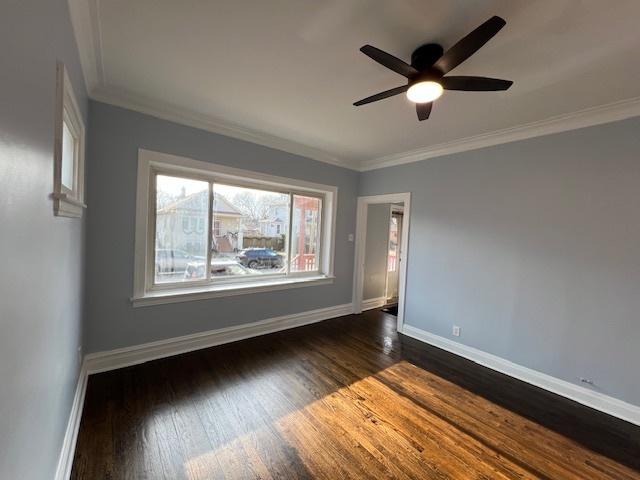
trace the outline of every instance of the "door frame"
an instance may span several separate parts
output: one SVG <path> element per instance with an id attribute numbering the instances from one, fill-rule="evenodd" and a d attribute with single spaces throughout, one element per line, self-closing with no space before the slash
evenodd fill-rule
<path id="1" fill-rule="evenodd" d="M 407 262 L 409 251 L 409 233 L 411 216 L 410 203 L 411 196 L 410 192 L 398 193 L 357 197 L 357 204 L 356 233 L 355 242 L 354 265 L 353 294 L 352 299 L 354 313 L 362 313 L 364 278 L 364 267 L 366 240 L 368 206 L 374 204 L 397 203 L 402 202 L 404 207 L 403 218 L 403 226 L 401 234 L 401 245 L 402 257 L 400 263 L 400 269 L 398 281 L 398 302 L 397 331 L 402 333 L 404 322 L 406 288 Z"/>

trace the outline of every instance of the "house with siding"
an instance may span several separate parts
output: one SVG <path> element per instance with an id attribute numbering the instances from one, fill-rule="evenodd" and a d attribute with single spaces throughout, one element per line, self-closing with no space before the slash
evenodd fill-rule
<path id="1" fill-rule="evenodd" d="M 260 234 L 266 237 L 278 237 L 285 234 L 288 225 L 289 217 L 289 203 L 288 200 L 278 201 L 269 205 L 265 219 L 260 220 Z"/>
<path id="2" fill-rule="evenodd" d="M 157 211 L 156 235 L 157 241 L 156 248 L 169 249 L 180 249 L 194 255 L 201 255 L 206 249 L 207 238 L 205 232 L 207 223 L 208 199 L 208 191 L 202 191 L 192 194 L 183 196 L 169 203 Z M 213 215 L 213 249 L 220 253 L 231 253 L 241 248 L 242 244 L 242 231 L 240 224 L 242 213 L 229 202 L 223 195 L 218 194 L 214 196 Z"/>

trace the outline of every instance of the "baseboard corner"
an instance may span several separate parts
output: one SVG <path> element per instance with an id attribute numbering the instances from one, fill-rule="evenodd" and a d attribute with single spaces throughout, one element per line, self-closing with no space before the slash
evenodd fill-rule
<path id="1" fill-rule="evenodd" d="M 386 297 L 382 296 L 384 297 L 380 297 L 369 299 L 364 299 L 362 302 L 362 311 L 370 310 L 372 309 L 379 308 L 385 305 L 387 300 Z"/>

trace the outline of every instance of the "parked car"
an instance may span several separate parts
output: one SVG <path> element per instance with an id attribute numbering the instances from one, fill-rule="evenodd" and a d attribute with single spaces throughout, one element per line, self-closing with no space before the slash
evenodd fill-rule
<path id="1" fill-rule="evenodd" d="M 268 248 L 248 248 L 240 251 L 237 257 L 236 257 L 239 263 L 249 268 L 255 269 L 260 268 L 282 268 L 284 264 L 282 256 L 273 250 Z"/>
<path id="2" fill-rule="evenodd" d="M 211 259 L 211 277 L 234 276 L 251 274 L 252 272 L 247 268 L 232 259 Z M 201 279 L 205 277 L 205 267 L 206 261 L 195 261 L 188 264 L 183 275 L 185 280 L 196 279 Z"/>
<path id="3" fill-rule="evenodd" d="M 156 272 L 159 274 L 171 274 L 182 273 L 186 270 L 188 263 L 199 260 L 204 260 L 204 257 L 191 255 L 184 250 L 174 249 L 156 249 L 155 254 L 156 254 L 155 261 Z"/>

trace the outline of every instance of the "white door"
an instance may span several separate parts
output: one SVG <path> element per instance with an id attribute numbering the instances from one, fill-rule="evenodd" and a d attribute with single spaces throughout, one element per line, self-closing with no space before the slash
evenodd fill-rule
<path id="1" fill-rule="evenodd" d="M 387 300 L 395 301 L 398 297 L 398 283 L 400 267 L 400 263 L 402 260 L 401 243 L 402 227 L 402 220 L 403 216 L 401 212 L 393 211 L 390 218 L 389 235 L 389 242 L 387 264 L 387 287 L 386 294 Z"/>

